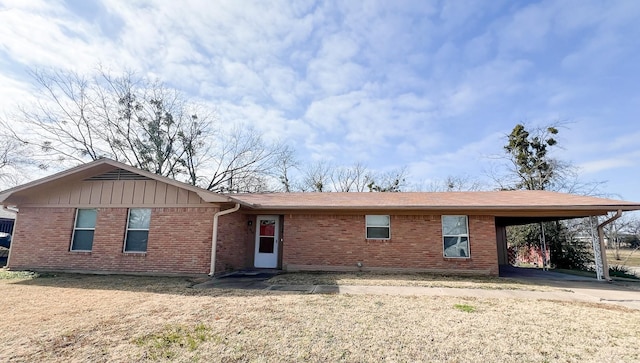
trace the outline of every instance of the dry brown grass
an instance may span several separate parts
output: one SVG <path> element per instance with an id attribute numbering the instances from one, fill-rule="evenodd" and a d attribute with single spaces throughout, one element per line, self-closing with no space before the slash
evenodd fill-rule
<path id="1" fill-rule="evenodd" d="M 525 281 L 487 276 L 460 276 L 419 273 L 412 274 L 363 272 L 357 273 L 321 273 L 309 272 L 307 273 L 287 273 L 273 277 L 268 282 L 275 285 L 351 285 L 378 286 L 410 286 L 433 287 L 461 288 L 484 289 L 510 290 L 551 291 L 549 287 L 543 286 Z"/>
<path id="2" fill-rule="evenodd" d="M 128 277 L 124 276 L 47 275 L 33 279 L 0 279 L 0 303 L 5 310 L 1 337 L 0 362 L 118 362 L 139 361 L 218 362 L 347 361 L 419 361 L 452 362 L 483 361 L 554 362 L 627 362 L 640 360 L 640 312 L 610 305 L 569 303 L 549 301 L 476 299 L 469 298 L 286 294 L 264 291 L 203 290 L 190 288 L 193 281 L 181 278 Z"/>
<path id="3" fill-rule="evenodd" d="M 615 249 L 607 249 L 607 261 L 609 265 L 621 265 L 635 267 L 640 267 L 640 250 L 626 249 L 620 249 L 619 254 L 620 260 L 615 259 Z"/>

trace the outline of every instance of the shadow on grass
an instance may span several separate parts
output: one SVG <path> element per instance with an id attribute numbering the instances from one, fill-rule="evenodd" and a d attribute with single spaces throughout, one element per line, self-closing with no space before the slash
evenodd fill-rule
<path id="1" fill-rule="evenodd" d="M 4 283 L 20 285 L 64 289 L 110 290 L 142 293 L 165 294 L 188 296 L 263 296 L 283 294 L 308 294 L 313 290 L 313 286 L 366 285 L 412 286 L 484 289 L 534 290 L 538 288 L 559 288 L 563 289 L 584 288 L 626 291 L 640 289 L 640 283 L 622 282 L 609 283 L 592 280 L 578 281 L 570 280 L 521 279 L 481 276 L 458 276 L 418 273 L 414 274 L 348 273 L 306 273 L 289 273 L 273 276 L 234 275 L 227 277 L 211 279 L 207 277 L 165 277 L 118 275 L 99 275 L 64 273 L 42 273 L 30 279 L 19 278 L 14 281 L 9 280 Z"/>
<path id="2" fill-rule="evenodd" d="M 418 272 L 411 273 L 401 272 L 376 272 L 365 271 L 361 272 L 306 272 L 288 273 L 276 276 L 268 281 L 275 285 L 312 285 L 345 286 L 349 285 L 364 286 L 404 286 L 408 287 L 486 289 L 501 290 L 539 290 L 542 285 L 536 282 L 482 275 L 464 275 Z"/>
<path id="3" fill-rule="evenodd" d="M 166 277 L 119 275 L 100 275 L 65 273 L 38 273 L 35 278 L 8 280 L 4 283 L 11 284 L 59 289 L 109 290 L 142 293 L 165 294 L 188 296 L 247 296 L 266 295 L 292 292 L 281 292 L 258 289 L 249 289 L 235 288 L 228 285 L 210 288 L 194 288 L 194 286 L 210 281 L 209 277 Z"/>

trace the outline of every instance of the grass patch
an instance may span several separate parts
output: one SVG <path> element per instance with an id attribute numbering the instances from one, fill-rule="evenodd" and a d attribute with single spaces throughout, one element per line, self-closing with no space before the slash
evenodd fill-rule
<path id="1" fill-rule="evenodd" d="M 455 308 L 458 310 L 469 313 L 475 312 L 476 310 L 476 308 L 474 306 L 466 304 L 455 304 L 454 307 Z"/>
<path id="2" fill-rule="evenodd" d="M 607 249 L 607 260 L 610 265 L 618 265 L 623 264 L 626 266 L 640 267 L 640 250 L 624 248 L 619 250 L 619 255 L 620 259 L 615 258 L 615 249 Z"/>
<path id="3" fill-rule="evenodd" d="M 167 325 L 162 331 L 145 335 L 134 339 L 134 343 L 139 346 L 145 348 L 145 357 L 152 360 L 173 359 L 180 355 L 182 350 L 194 351 L 204 342 L 208 341 L 211 337 L 211 329 L 203 324 L 198 324 L 193 327 L 173 324 L 174 325 Z"/>
<path id="4" fill-rule="evenodd" d="M 34 272 L 26 271 L 10 271 L 6 268 L 2 268 L 1 270 L 0 268 L 0 280 L 31 279 L 33 279 L 39 277 L 39 274 Z"/>

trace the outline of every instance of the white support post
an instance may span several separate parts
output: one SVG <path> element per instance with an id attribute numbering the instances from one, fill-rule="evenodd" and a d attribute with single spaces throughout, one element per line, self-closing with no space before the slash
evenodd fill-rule
<path id="1" fill-rule="evenodd" d="M 596 274 L 599 281 L 603 280 L 603 274 L 602 255 L 600 247 L 600 243 L 598 234 L 596 230 L 596 226 L 598 226 L 598 216 L 590 216 L 590 223 L 592 239 L 592 246 L 594 253 L 594 258 Z"/>
<path id="2" fill-rule="evenodd" d="M 541 234 L 542 263 L 543 271 L 547 270 L 548 261 L 547 260 L 547 252 L 546 239 L 544 231 L 544 227 L 543 222 L 540 222 Z"/>

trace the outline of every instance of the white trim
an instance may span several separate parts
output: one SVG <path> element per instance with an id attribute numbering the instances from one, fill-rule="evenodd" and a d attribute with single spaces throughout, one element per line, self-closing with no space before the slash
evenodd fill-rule
<path id="1" fill-rule="evenodd" d="M 390 215 L 374 214 L 368 214 L 366 215 L 365 216 L 365 239 L 370 240 L 390 240 L 391 238 L 391 220 Z M 369 237 L 368 234 L 368 229 L 369 227 L 378 228 L 387 228 L 389 237 L 385 238 L 380 237 L 380 238 Z M 388 217 L 388 221 L 389 221 L 388 225 L 369 225 L 367 222 L 367 216 L 384 216 Z"/>
<path id="2" fill-rule="evenodd" d="M 109 208 L 148 208 L 152 209 L 163 208 L 214 208 L 219 207 L 219 204 L 204 202 L 206 203 L 192 204 L 150 204 L 102 204 L 98 203 L 88 204 L 45 204 L 41 203 L 27 204 L 21 204 L 20 208 L 77 208 L 86 209 Z"/>
<path id="3" fill-rule="evenodd" d="M 95 231 L 97 222 L 97 218 L 98 208 L 76 208 L 76 210 L 70 245 L 68 250 L 71 252 L 92 252 L 92 249 L 87 250 L 83 249 L 73 249 L 75 238 L 75 232 L 79 230 L 82 231 L 94 231 L 94 235 L 91 241 L 91 245 L 93 246 L 94 237 L 95 237 Z M 93 228 L 78 228 L 77 225 L 78 219 L 78 215 L 80 210 L 96 210 L 96 218 Z"/>
<path id="4" fill-rule="evenodd" d="M 444 258 L 461 259 L 471 259 L 471 249 L 469 227 L 469 219 L 467 215 L 441 215 L 442 244 L 443 250 L 442 250 Z M 445 256 L 445 247 L 444 242 L 446 237 L 458 237 L 459 240 L 462 237 L 466 237 L 467 241 L 467 256 Z M 464 217 L 466 225 L 466 234 L 445 234 L 444 228 L 444 224 L 443 222 L 445 217 Z"/>
<path id="5" fill-rule="evenodd" d="M 127 219 L 124 239 L 123 244 L 123 253 L 146 253 L 148 249 L 148 239 L 151 222 L 152 208 L 128 208 Z M 147 231 L 147 245 L 145 251 L 126 251 L 127 244 L 127 240 L 129 231 Z M 136 228 L 129 228 L 130 216 L 132 209 L 146 209 L 150 211 L 149 216 L 149 225 L 146 229 Z"/>

